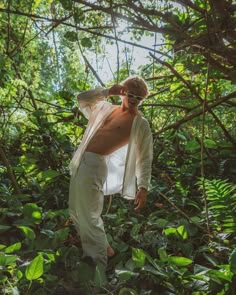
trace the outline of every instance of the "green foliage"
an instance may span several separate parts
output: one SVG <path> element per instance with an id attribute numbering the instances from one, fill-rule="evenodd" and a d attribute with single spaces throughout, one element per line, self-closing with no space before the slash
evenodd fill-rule
<path id="1" fill-rule="evenodd" d="M 0 1 L 1 24 L 0 57 L 0 290 L 5 294 L 95 294 L 143 295 L 168 294 L 233 294 L 235 290 L 236 273 L 235 230 L 236 203 L 235 180 L 236 174 L 235 137 L 235 26 L 234 5 L 229 0 L 224 7 L 224 1 L 206 1 L 198 0 L 189 6 L 188 1 L 118 1 L 92 1 L 52 0 L 16 1 Z M 106 200 L 103 216 L 109 241 L 117 255 L 110 259 L 107 272 L 100 266 L 83 258 L 79 237 L 70 222 L 68 212 L 69 162 L 74 151 L 83 136 L 87 122 L 81 113 L 77 111 L 75 94 L 98 85 L 98 76 L 108 87 L 134 74 L 140 74 L 147 80 L 151 95 L 139 108 L 151 124 L 154 136 L 154 151 L 152 188 L 149 193 L 147 206 L 140 212 L 134 212 L 132 204 L 122 200 L 118 197 L 113 199 L 109 213 L 105 214 L 108 205 Z M 164 64 L 149 56 L 138 69 L 136 65 L 154 48 L 159 51 L 154 54 Z M 214 114 L 207 110 L 204 122 L 201 114 L 203 98 Z M 103 76 L 106 62 L 111 69 L 110 77 Z M 149 50 L 142 49 L 135 59 L 134 51 L 140 46 L 147 46 Z M 210 234 L 206 228 L 206 209 L 209 217 Z M 13 175 L 20 190 L 19 194 L 12 180 Z M 201 164 L 204 168 L 205 179 L 198 180 L 202 175 Z M 117 64 L 113 65 L 111 60 L 116 60 Z M 121 101 L 116 97 L 114 103 Z"/>
<path id="2" fill-rule="evenodd" d="M 200 182 L 200 187 L 202 191 L 204 186 L 208 201 L 208 206 L 210 217 L 212 220 L 212 225 L 219 231 L 223 231 L 227 233 L 234 233 L 236 229 L 236 186 L 230 183 L 226 180 L 215 179 L 211 180 L 205 179 Z"/>
<path id="3" fill-rule="evenodd" d="M 43 270 L 43 259 L 42 254 L 40 254 L 34 258 L 27 267 L 25 273 L 26 279 L 32 281 L 30 280 L 35 280 L 42 276 L 44 271 Z"/>
<path id="4" fill-rule="evenodd" d="M 143 265 L 144 267 L 145 261 L 146 256 L 143 250 L 139 249 L 137 249 L 133 248 L 132 251 L 132 259 L 137 267 L 142 267 Z"/>
<path id="5" fill-rule="evenodd" d="M 74 3 L 70 0 L 60 0 L 60 2 L 62 6 L 65 10 L 72 10 L 73 4 Z"/>
<path id="6" fill-rule="evenodd" d="M 72 31 L 69 31 L 65 33 L 64 36 L 66 39 L 72 42 L 74 42 L 78 40 L 77 33 L 76 33 Z"/>
<path id="7" fill-rule="evenodd" d="M 235 274 L 236 272 L 236 249 L 234 249 L 229 258 L 230 270 L 231 272 Z"/>

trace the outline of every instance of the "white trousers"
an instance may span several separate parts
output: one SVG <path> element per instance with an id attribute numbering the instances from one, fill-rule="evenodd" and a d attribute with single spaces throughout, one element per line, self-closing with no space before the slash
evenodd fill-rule
<path id="1" fill-rule="evenodd" d="M 107 176 L 107 168 L 105 160 L 105 156 L 90 152 L 85 152 L 83 156 L 77 172 L 71 179 L 70 183 L 69 198 L 69 209 L 70 215 L 80 236 L 84 256 L 90 256 L 96 263 L 100 262 L 103 266 L 107 266 L 107 248 L 109 245 L 105 233 L 103 221 L 101 218 L 101 214 L 103 209 L 104 195 L 102 189 Z"/>

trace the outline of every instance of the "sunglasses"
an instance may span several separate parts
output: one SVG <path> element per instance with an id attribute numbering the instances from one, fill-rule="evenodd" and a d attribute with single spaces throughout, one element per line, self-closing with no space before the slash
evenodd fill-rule
<path id="1" fill-rule="evenodd" d="M 126 92 L 126 96 L 131 99 L 133 98 L 139 101 L 143 100 L 145 98 L 143 97 L 134 95 L 134 94 Z"/>

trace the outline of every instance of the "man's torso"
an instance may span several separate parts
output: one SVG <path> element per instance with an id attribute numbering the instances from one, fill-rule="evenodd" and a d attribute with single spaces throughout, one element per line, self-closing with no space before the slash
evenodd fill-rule
<path id="1" fill-rule="evenodd" d="M 127 144 L 129 141 L 132 125 L 135 115 L 131 114 L 127 111 L 122 111 L 122 108 L 117 108 L 107 117 L 104 123 L 98 130 L 93 137 L 87 147 L 86 151 L 93 152 L 102 155 L 107 155 Z"/>

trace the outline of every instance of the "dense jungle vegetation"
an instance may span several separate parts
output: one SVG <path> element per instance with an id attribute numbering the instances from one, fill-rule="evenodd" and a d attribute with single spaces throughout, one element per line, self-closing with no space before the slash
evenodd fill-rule
<path id="1" fill-rule="evenodd" d="M 150 0 L 144 1 L 118 0 L 0 0 L 0 218 L 0 294 L 28 295 L 59 294 L 117 294 L 121 295 L 176 294 L 236 294 L 236 114 L 236 2 L 232 0 Z M 98 86 L 108 87 L 123 80 L 128 76 L 138 74 L 147 81 L 151 93 L 140 109 L 150 123 L 154 140 L 154 154 L 152 180 L 146 207 L 138 212 L 133 210 L 133 204 L 116 196 L 105 198 L 103 217 L 109 241 L 118 254 L 110 260 L 106 274 L 86 260 L 82 260 L 80 240 L 68 215 L 69 162 L 85 131 L 87 122 L 77 107 L 76 93 Z M 110 101 L 119 105 L 119 97 L 111 97 Z M 135 56 L 136 48 L 140 54 Z"/>

